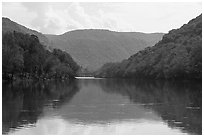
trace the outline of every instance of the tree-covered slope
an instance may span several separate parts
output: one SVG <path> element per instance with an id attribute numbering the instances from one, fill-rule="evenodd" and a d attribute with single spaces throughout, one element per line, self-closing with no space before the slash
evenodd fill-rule
<path id="1" fill-rule="evenodd" d="M 104 64 L 108 62 L 116 62 L 121 61 L 124 59 L 126 59 L 132 55 L 136 52 L 145 48 L 145 47 L 152 46 L 162 38 L 163 34 L 161 33 L 156 33 L 148 34 L 136 32 L 117 32 L 106 30 L 92 29 L 89 29 L 85 30 L 77 30 L 68 32 L 61 35 L 46 35 L 47 37 L 50 41 L 50 46 L 55 48 L 59 48 L 68 51 L 78 64 L 85 68 L 89 70 L 94 70 L 98 69 Z"/>
<path id="2" fill-rule="evenodd" d="M 69 53 L 80 66 L 91 71 L 95 70 L 99 68 L 104 64 L 108 62 L 117 62 L 126 59 L 132 55 L 136 52 L 145 48 L 145 47 L 152 46 L 162 38 L 163 33 L 156 33 L 148 34 L 136 32 L 116 32 L 105 30 L 89 29 L 91 30 L 77 30 L 68 32 L 61 35 L 49 35 L 43 34 L 34 30 L 32 30 L 9 19 L 2 17 L 2 33 L 13 32 L 13 31 L 20 32 L 26 34 L 32 34 L 37 36 L 42 44 L 49 50 L 55 48 L 59 49 L 64 50 Z"/>
<path id="3" fill-rule="evenodd" d="M 34 30 L 32 30 L 13 21 L 12 21 L 8 18 L 2 17 L 2 32 L 3 34 L 9 32 L 14 32 L 12 31 L 20 32 L 26 34 L 30 34 L 30 35 L 32 34 L 37 36 L 42 44 L 47 47 L 49 43 L 47 37 L 45 36 L 41 33 Z"/>
<path id="4" fill-rule="evenodd" d="M 181 28 L 172 30 L 167 34 L 164 35 L 161 41 L 160 41 L 152 47 L 149 47 L 144 50 L 140 51 L 133 55 L 129 58 L 119 63 L 109 63 L 104 65 L 101 69 L 96 72 L 96 76 L 103 77 L 120 77 L 143 78 L 153 78 L 157 79 L 159 78 L 172 79 L 177 78 L 202 79 L 202 14 L 194 19 L 188 22 L 188 24 L 184 24 Z"/>
<path id="5" fill-rule="evenodd" d="M 59 79 L 70 78 L 75 76 L 79 68 L 79 67 L 69 54 L 65 52 L 58 49 L 53 49 L 53 51 L 49 51 L 45 49 L 43 45 L 40 42 L 37 36 L 34 35 L 24 34 L 23 33 L 14 31 L 15 32 L 11 32 L 3 33 L 2 40 L 2 73 L 3 79 L 7 79 L 13 80 L 17 78 L 21 78 L 32 79 L 34 78 L 39 79 Z"/>

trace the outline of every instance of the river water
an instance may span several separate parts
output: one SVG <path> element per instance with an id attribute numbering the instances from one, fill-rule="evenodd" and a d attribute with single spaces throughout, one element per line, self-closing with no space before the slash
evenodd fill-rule
<path id="1" fill-rule="evenodd" d="M 91 78 L 87 79 L 80 79 L 80 78 L 70 82 L 66 81 L 62 82 L 57 81 L 45 82 L 37 82 L 33 83 L 25 82 L 20 82 L 11 84 L 3 83 L 2 102 L 2 130 L 3 134 L 72 134 L 147 134 L 165 134 L 169 135 L 178 134 L 202 134 L 202 84 L 197 82 L 189 81 L 182 82 L 176 81 L 172 82 L 166 81 L 129 80 L 121 79 L 95 79 Z"/>

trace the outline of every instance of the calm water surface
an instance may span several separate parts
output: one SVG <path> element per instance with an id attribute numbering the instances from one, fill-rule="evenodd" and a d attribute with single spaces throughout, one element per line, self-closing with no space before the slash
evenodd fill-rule
<path id="1" fill-rule="evenodd" d="M 4 83 L 3 85 L 2 102 L 3 107 L 2 116 L 2 126 L 3 134 L 202 134 L 202 84 L 195 82 L 182 82 L 152 81 L 145 81 L 106 79 L 78 79 L 71 82 L 60 82 L 28 83 L 24 82 L 9 84 Z"/>

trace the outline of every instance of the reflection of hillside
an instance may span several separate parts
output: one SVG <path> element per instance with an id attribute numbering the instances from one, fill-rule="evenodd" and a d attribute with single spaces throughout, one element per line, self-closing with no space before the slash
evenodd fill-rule
<path id="1" fill-rule="evenodd" d="M 127 80 L 102 79 L 98 80 L 80 80 L 76 82 L 69 83 L 65 82 L 54 82 L 32 83 L 3 84 L 3 92 L 2 96 L 3 106 L 2 116 L 3 120 L 3 135 L 9 132 L 13 129 L 30 126 L 34 126 L 38 119 L 47 115 L 45 113 L 56 112 L 64 121 L 66 119 L 75 121 L 77 119 L 84 120 L 85 122 L 105 121 L 133 119 L 137 119 L 138 120 L 143 119 L 155 121 L 163 119 L 163 121 L 167 123 L 170 128 L 181 128 L 182 131 L 191 134 L 201 134 L 202 128 L 202 112 L 201 114 L 202 102 L 201 83 L 191 82 L 178 82 L 156 81 L 141 81 Z M 133 102 L 134 103 L 129 103 L 129 99 Z M 79 86 L 81 87 L 79 92 Z M 50 111 L 47 111 L 47 107 Z M 146 113 L 148 112 L 154 112 L 152 113 Z"/>
<path id="2" fill-rule="evenodd" d="M 111 94 L 104 92 L 103 91 L 99 85 L 101 81 L 99 80 L 79 80 L 79 84 L 82 88 L 80 90 L 69 103 L 65 103 L 58 109 L 57 110 L 57 114 L 61 116 L 60 117 L 69 122 L 74 120 L 76 122 L 88 124 L 102 123 L 104 124 L 112 122 L 120 121 L 133 120 L 133 119 L 138 121 L 142 120 L 157 121 L 162 119 L 156 115 L 158 114 L 152 113 L 147 113 L 149 112 L 148 108 L 144 108 L 143 106 L 132 105 L 134 104 L 130 103 L 128 97 L 124 97 L 119 94 Z"/>
<path id="3" fill-rule="evenodd" d="M 112 93 L 117 93 L 125 96 L 129 96 L 130 100 L 135 103 L 146 104 L 145 107 L 152 109 L 157 112 L 161 116 L 163 120 L 167 122 L 170 127 L 181 128 L 183 127 L 183 132 L 188 132 L 194 134 L 201 134 L 202 130 L 202 102 L 201 83 L 191 82 L 183 82 L 175 81 L 177 82 L 157 81 L 138 81 L 128 80 L 130 81 L 124 80 L 103 80 L 98 83 L 102 88 L 105 92 Z"/>
<path id="4" fill-rule="evenodd" d="M 54 107 L 54 108 L 60 105 L 64 102 L 63 100 L 69 101 L 78 90 L 78 85 L 74 82 L 45 82 L 31 83 L 19 82 L 21 83 L 13 84 L 3 84 L 2 103 L 3 108 L 2 109 L 2 120 L 3 134 L 4 134 L 8 133 L 11 129 L 12 128 L 16 128 L 24 126 L 32 125 L 36 123 L 38 118 L 42 113 L 44 106 L 47 105 L 50 107 Z M 55 103 L 60 99 L 60 103 Z"/>

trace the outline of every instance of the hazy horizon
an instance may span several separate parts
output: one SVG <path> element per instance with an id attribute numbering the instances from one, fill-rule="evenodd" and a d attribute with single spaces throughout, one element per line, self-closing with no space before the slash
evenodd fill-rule
<path id="1" fill-rule="evenodd" d="M 55 34 L 59 35 L 70 31 L 88 29 L 98 29 L 114 31 L 119 32 L 131 32 L 154 33 L 167 33 L 169 30 L 178 28 L 189 21 L 202 13 L 202 2 L 167 2 L 163 3 L 159 2 L 147 2 L 149 3 L 135 2 L 132 3 L 128 2 L 118 2 L 112 3 L 108 2 L 88 3 L 79 3 L 61 2 L 57 3 L 37 2 L 3 2 L 2 7 L 2 16 L 11 19 L 11 20 L 29 28 L 35 30 L 39 31 L 44 34 Z M 18 16 L 15 16 L 17 12 Z"/>
<path id="2" fill-rule="evenodd" d="M 77 29 L 69 30 L 63 33 L 59 34 L 45 33 L 43 33 L 39 31 L 41 33 L 45 35 L 62 35 L 66 33 L 76 31 L 91 30 L 99 30 L 104 31 L 117 32 L 132 33 L 137 33 L 152 34 L 167 34 L 163 32 L 153 32 L 147 33 L 149 32 L 145 33 L 147 32 L 132 31 L 120 31 L 107 29 L 99 28 L 88 28 L 80 29 L 81 28 Z M 19 22 L 15 22 L 17 21 L 11 19 L 8 17 L 2 16 L 2 18 L 6 18 L 14 22 L 18 23 L 18 24 L 23 26 L 29 29 L 30 29 L 32 29 L 28 27 L 22 24 L 19 24 Z M 32 30 L 36 31 L 37 30 L 33 29 Z"/>

